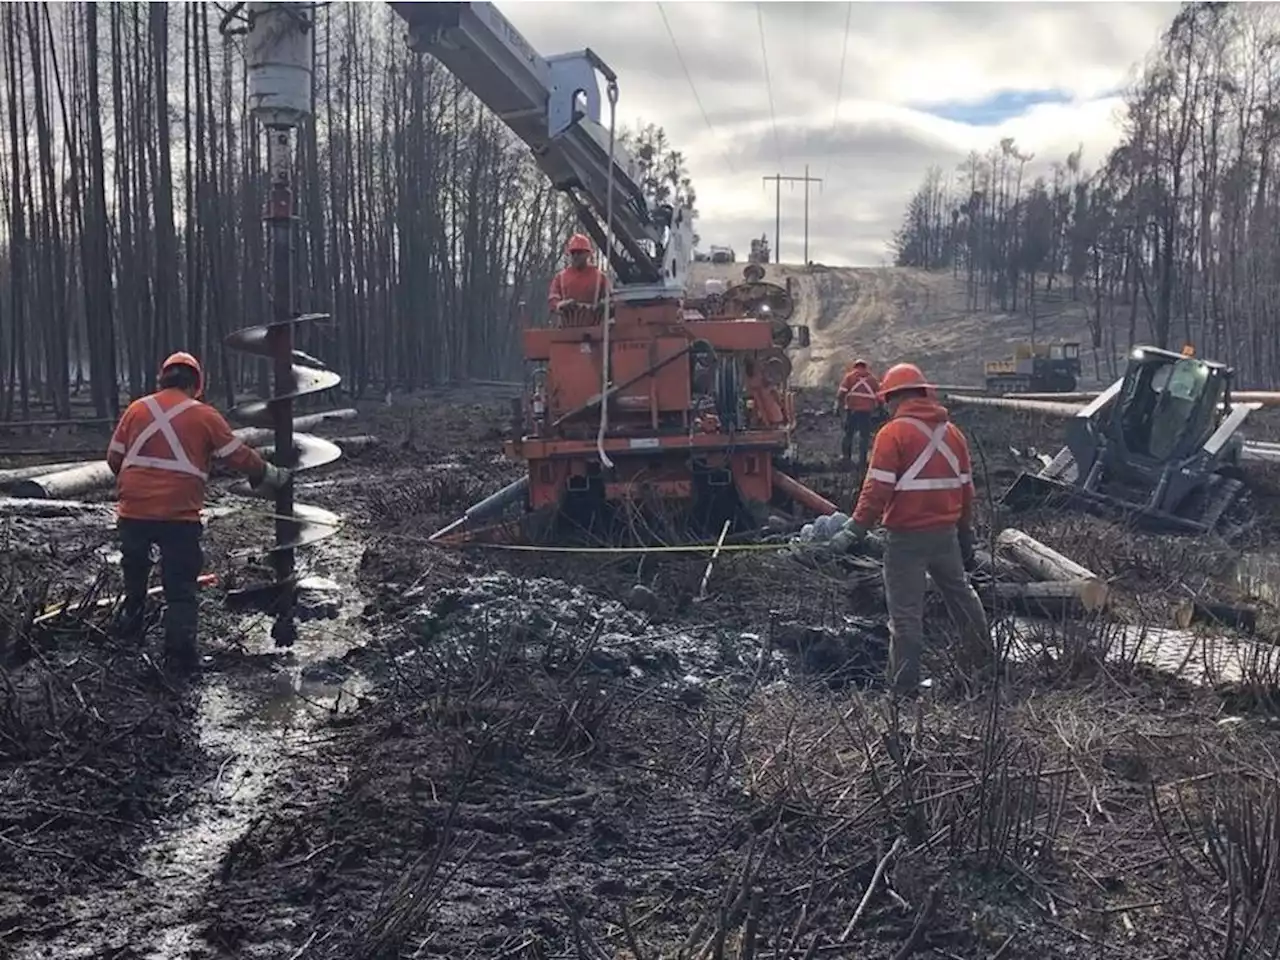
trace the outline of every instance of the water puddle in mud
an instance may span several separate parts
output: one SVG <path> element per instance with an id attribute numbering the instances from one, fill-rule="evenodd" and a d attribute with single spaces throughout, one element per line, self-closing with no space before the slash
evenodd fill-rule
<path id="1" fill-rule="evenodd" d="M 162 833 L 159 839 L 143 852 L 141 872 L 167 888 L 166 911 L 173 919 L 159 924 L 162 930 L 148 956 L 154 960 L 177 960 L 196 946 L 197 927 L 180 919 L 196 900 L 234 841 L 261 815 L 260 801 L 272 786 L 284 781 L 292 762 L 312 752 L 323 737 L 322 723 L 329 715 L 354 709 L 367 686 L 356 677 L 342 684 L 303 679 L 306 663 L 323 659 L 310 653 L 276 675 L 269 696 L 251 700 L 222 677 L 206 686 L 200 697 L 199 745 L 209 756 L 223 758 L 215 777 L 180 822 Z M 306 648 L 308 632 L 303 624 L 298 648 Z"/>
<path id="2" fill-rule="evenodd" d="M 266 812 L 261 803 L 274 786 L 286 783 L 293 763 L 314 751 L 327 734 L 323 724 L 336 714 L 355 709 L 369 685 L 358 675 L 336 678 L 323 667 L 366 641 L 358 621 L 362 603 L 354 588 L 361 547 L 339 535 L 314 546 L 302 559 L 307 569 L 323 576 L 308 577 L 300 594 L 299 640 L 286 656 L 273 648 L 269 618 L 260 618 L 240 641 L 251 655 L 278 654 L 281 662 L 261 669 L 274 672 L 269 682 L 246 682 L 244 675 L 207 668 L 197 691 L 195 729 L 201 750 L 218 766 L 203 784 L 180 779 L 166 788 L 174 794 L 187 794 L 183 812 L 159 827 L 157 834 L 139 853 L 137 866 L 129 880 L 65 903 L 66 941 L 18 955 L 23 958 L 47 957 L 86 958 L 150 945 L 135 955 L 155 960 L 178 960 L 203 953 L 197 925 L 188 919 L 233 843 Z"/>

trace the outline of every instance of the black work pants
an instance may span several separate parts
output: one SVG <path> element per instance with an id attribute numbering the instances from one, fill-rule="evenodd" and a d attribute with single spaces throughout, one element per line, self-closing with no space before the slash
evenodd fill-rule
<path id="1" fill-rule="evenodd" d="M 164 627 L 166 652 L 194 659 L 198 624 L 198 581 L 204 560 L 201 548 L 202 525 L 197 521 L 158 521 L 121 518 L 118 523 L 125 591 L 122 619 L 127 632 L 139 633 L 143 623 L 147 586 L 151 564 L 151 548 L 154 543 L 160 549 L 161 577 L 165 601 Z"/>
<path id="2" fill-rule="evenodd" d="M 845 414 L 844 427 L 842 441 L 842 456 L 845 461 L 850 460 L 854 433 L 859 434 L 860 465 L 867 465 L 869 447 L 874 429 L 873 412 L 867 411 L 847 410 Z"/>

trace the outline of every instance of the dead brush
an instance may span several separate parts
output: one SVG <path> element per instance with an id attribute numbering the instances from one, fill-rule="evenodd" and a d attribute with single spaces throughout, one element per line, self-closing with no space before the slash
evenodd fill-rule
<path id="1" fill-rule="evenodd" d="M 1160 840 L 1175 865 L 1179 898 L 1201 956 L 1240 960 L 1276 956 L 1280 949 L 1280 785 L 1274 777 L 1242 776 L 1208 776 L 1187 789 L 1175 787 L 1164 800 L 1154 783 L 1149 794 L 1150 811 Z"/>
<path id="2" fill-rule="evenodd" d="M 529 615 L 514 622 L 501 613 L 479 612 L 452 626 L 446 621 L 408 656 L 395 658 L 389 686 L 390 700 L 419 705 L 416 711 L 434 726 L 458 729 L 521 717 L 501 745 L 506 752 L 520 754 L 537 742 L 553 741 L 557 756 L 579 756 L 596 748 L 618 703 L 607 692 L 595 670 L 587 669 L 604 628 L 604 620 L 588 619 L 589 609 L 577 621 L 557 622 L 542 616 L 533 606 L 536 597 L 529 593 L 516 599 Z M 527 582 L 517 581 L 526 592 L 532 589 Z"/>
<path id="3" fill-rule="evenodd" d="M 58 618 L 33 629 L 34 614 L 49 600 L 51 576 L 36 585 L 18 580 L 0 608 L 0 627 L 6 639 L 4 665 L 0 667 L 0 846 L 14 871 L 43 883 L 48 891 L 72 888 L 86 880 L 107 877 L 119 866 L 117 847 L 129 844 L 131 835 L 156 814 L 155 785 L 181 765 L 189 717 L 179 698 L 166 695 L 167 685 L 146 657 L 120 647 L 96 625 L 99 609 L 92 605 L 108 580 L 100 576 L 90 589 L 60 595 L 67 607 Z"/>
<path id="4" fill-rule="evenodd" d="M 1203 637 L 1201 643 L 1205 674 L 1212 684 L 1226 694 L 1227 701 L 1236 709 L 1259 710 L 1273 715 L 1280 712 L 1280 649 L 1274 646 L 1253 642 L 1234 642 L 1230 637 Z"/>
<path id="5" fill-rule="evenodd" d="M 457 508 L 465 508 L 484 495 L 484 484 L 464 470 L 438 472 L 382 486 L 370 492 L 367 509 L 372 523 L 381 526 L 395 526 L 413 518 L 429 514 L 441 514 Z"/>
<path id="6" fill-rule="evenodd" d="M 868 696 L 854 693 L 842 708 L 823 710 L 820 699 L 794 693 L 784 695 L 751 723 L 743 776 L 747 794 L 775 809 L 841 826 L 837 831 L 855 830 L 875 836 L 904 836 L 913 850 L 937 849 L 989 869 L 1004 863 L 1024 868 L 1049 860 L 1061 823 L 1066 791 L 1061 770 L 1049 770 L 1041 750 L 1007 732 L 993 708 L 975 736 L 971 704 L 927 703 L 903 710 L 892 704 L 876 706 Z"/>

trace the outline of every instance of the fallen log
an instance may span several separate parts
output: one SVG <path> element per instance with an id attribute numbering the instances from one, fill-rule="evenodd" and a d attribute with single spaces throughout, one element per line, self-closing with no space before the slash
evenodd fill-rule
<path id="1" fill-rule="evenodd" d="M 293 427 L 295 432 L 308 432 L 324 424 L 333 421 L 354 419 L 359 412 L 351 407 L 322 413 L 305 415 L 294 418 Z M 257 447 L 274 441 L 274 428 L 246 427 L 234 431 L 235 435 L 251 446 Z"/>
<path id="2" fill-rule="evenodd" d="M 45 446 L 29 448 L 14 448 L 0 447 L 0 456 L 7 459 L 32 457 L 45 458 L 52 456 L 76 459 L 63 461 L 69 463 L 81 463 L 90 461 L 101 453 L 101 445 L 90 448 L 84 447 L 52 448 Z"/>
<path id="3" fill-rule="evenodd" d="M 51 429 L 68 427 L 113 425 L 115 421 L 110 418 L 77 418 L 67 419 L 12 421 L 0 421 L 0 430 L 9 431 L 16 429 L 47 428 Z"/>
<path id="4" fill-rule="evenodd" d="M 1099 580 L 1054 581 L 1027 583 L 994 583 L 979 592 L 988 609 L 996 607 L 1032 616 L 1048 616 L 1054 618 L 1076 618 L 1098 613 L 1105 609 L 1109 593 L 1107 585 Z"/>
<path id="5" fill-rule="evenodd" d="M 1236 628 L 1249 633 L 1255 632 L 1257 623 L 1257 611 L 1253 608 L 1226 604 L 1201 602 L 1189 599 L 1176 604 L 1173 614 L 1173 622 L 1176 627 L 1184 630 L 1197 623 L 1218 627 Z"/>
<path id="6" fill-rule="evenodd" d="M 1023 568 L 1006 557 L 991 553 L 987 550 L 982 548 L 975 548 L 974 555 L 977 570 L 989 574 L 997 580 L 1001 580 L 1021 582 L 1025 581 L 1029 575 Z"/>
<path id="7" fill-rule="evenodd" d="M 95 504 L 78 501 L 53 500 L 34 498 L 0 497 L 0 517 L 17 517 L 29 519 L 57 517 L 72 517 L 98 513 L 105 515 L 111 513 L 111 504 Z"/>
<path id="8" fill-rule="evenodd" d="M 1039 580 L 1052 581 L 1098 580 L 1097 575 L 1073 560 L 1061 554 L 1022 531 L 1008 527 L 997 536 L 997 549 Z"/>
<path id="9" fill-rule="evenodd" d="M 17 481 L 10 488 L 14 496 L 36 499 L 66 499 L 75 498 L 113 485 L 115 478 L 106 460 L 84 463 L 66 470 Z M 350 419 L 358 415 L 356 410 L 349 408 L 297 417 L 293 420 L 294 431 L 306 432 L 328 421 Z M 274 440 L 274 431 L 261 428 L 248 427 L 233 431 L 234 435 L 250 446 L 256 447 Z"/>
<path id="10" fill-rule="evenodd" d="M 0 489 L 13 482 L 63 471 L 81 466 L 91 461 L 64 461 L 60 462 L 0 470 Z"/>
<path id="11" fill-rule="evenodd" d="M 354 436 L 328 438 L 333 443 L 339 446 L 346 456 L 380 444 L 380 438 L 374 435 L 352 435 Z"/>
<path id="12" fill-rule="evenodd" d="M 14 482 L 9 488 L 16 497 L 38 499 L 66 499 L 78 497 L 109 486 L 113 483 L 115 478 L 107 463 L 103 460 L 90 462 L 59 472 Z"/>

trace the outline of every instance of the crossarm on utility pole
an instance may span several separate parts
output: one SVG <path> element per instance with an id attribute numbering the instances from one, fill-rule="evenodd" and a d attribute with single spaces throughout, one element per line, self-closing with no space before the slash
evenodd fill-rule
<path id="1" fill-rule="evenodd" d="M 775 184 L 775 236 L 774 263 L 781 263 L 780 246 L 780 187 L 782 182 L 797 183 L 803 183 L 805 187 L 804 210 L 805 223 L 804 228 L 804 262 L 808 264 L 809 204 L 809 183 L 815 183 L 822 184 L 822 178 L 810 177 L 807 164 L 804 176 L 786 176 L 778 174 L 761 177 L 766 184 L 772 180 Z"/>

